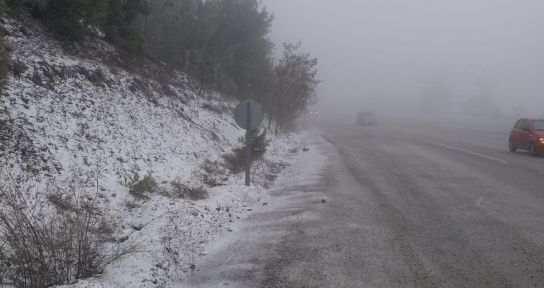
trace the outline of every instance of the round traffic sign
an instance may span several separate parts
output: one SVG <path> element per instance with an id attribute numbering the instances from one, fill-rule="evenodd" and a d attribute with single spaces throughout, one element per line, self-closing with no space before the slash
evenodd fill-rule
<path id="1" fill-rule="evenodd" d="M 258 128 L 264 119 L 264 115 L 262 106 L 258 103 L 252 100 L 247 100 L 241 102 L 235 109 L 234 117 L 237 124 L 242 128 L 246 130 L 252 130 Z"/>

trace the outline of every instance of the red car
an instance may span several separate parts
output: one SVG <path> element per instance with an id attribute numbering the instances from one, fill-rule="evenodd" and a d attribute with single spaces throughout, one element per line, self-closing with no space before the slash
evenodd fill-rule
<path id="1" fill-rule="evenodd" d="M 537 156 L 544 153 L 544 119 L 521 119 L 516 122 L 514 127 L 511 132 L 509 139 L 509 150 L 512 152 L 519 150 L 517 149 L 530 151 L 533 156 Z"/>

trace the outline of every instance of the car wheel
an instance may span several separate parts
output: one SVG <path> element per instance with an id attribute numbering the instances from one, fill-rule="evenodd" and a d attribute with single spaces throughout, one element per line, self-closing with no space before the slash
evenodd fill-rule
<path id="1" fill-rule="evenodd" d="M 539 156 L 539 154 L 534 143 L 531 143 L 530 146 L 530 151 L 531 155 L 535 157 L 538 156 Z"/>
<path id="2" fill-rule="evenodd" d="M 517 151 L 517 147 L 514 144 L 511 138 L 509 141 L 509 151 L 511 152 L 515 152 Z"/>

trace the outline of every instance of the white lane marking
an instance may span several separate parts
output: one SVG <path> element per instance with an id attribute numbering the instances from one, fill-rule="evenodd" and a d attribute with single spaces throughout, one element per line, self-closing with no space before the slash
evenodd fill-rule
<path id="1" fill-rule="evenodd" d="M 502 159 L 476 152 L 453 146 L 446 144 L 431 141 L 423 140 L 422 141 L 424 142 L 433 145 L 440 146 L 447 149 L 464 153 L 471 155 L 480 157 L 489 160 L 501 163 L 502 164 L 508 165 L 510 163 L 507 161 Z"/>

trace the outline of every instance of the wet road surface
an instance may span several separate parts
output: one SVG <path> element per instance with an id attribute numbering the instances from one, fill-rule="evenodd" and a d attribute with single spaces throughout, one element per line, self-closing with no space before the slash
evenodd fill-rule
<path id="1" fill-rule="evenodd" d="M 508 131 L 478 129 L 453 125 L 391 122 L 375 127 L 360 127 L 344 124 L 322 126 L 312 146 L 326 156 L 326 163 L 316 176 L 289 188 L 276 189 L 270 206 L 245 220 L 240 227 L 199 264 L 197 272 L 182 285 L 189 287 L 544 287 L 544 158 L 534 158 L 523 152 L 511 153 L 506 150 Z"/>

